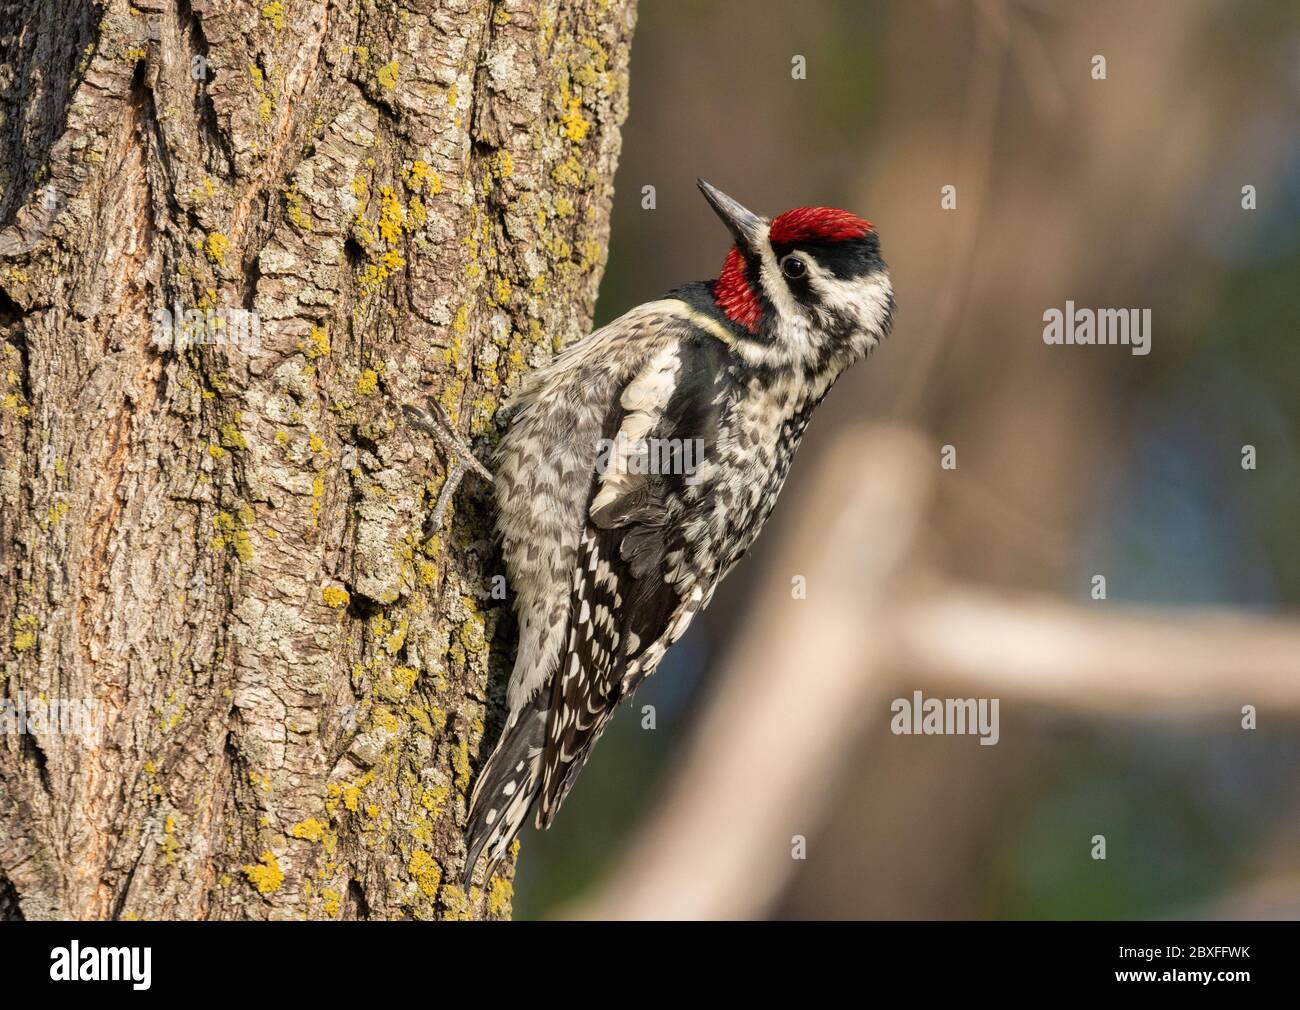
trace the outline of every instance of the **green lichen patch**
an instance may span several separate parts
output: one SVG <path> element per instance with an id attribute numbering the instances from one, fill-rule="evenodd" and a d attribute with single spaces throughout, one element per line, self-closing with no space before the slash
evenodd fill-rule
<path id="1" fill-rule="evenodd" d="M 376 76 L 381 86 L 389 91 L 394 91 L 397 87 L 400 70 L 400 65 L 398 60 L 392 60 L 387 64 L 380 68 L 376 72 Z"/>
<path id="2" fill-rule="evenodd" d="M 14 651 L 18 653 L 26 652 L 34 647 L 37 643 L 40 624 L 38 616 L 32 615 L 20 615 L 12 621 L 13 638 L 12 642 Z"/>
<path id="3" fill-rule="evenodd" d="M 261 15 L 270 22 L 276 31 L 283 30 L 285 22 L 285 8 L 282 0 L 273 0 L 261 7 Z"/>
<path id="4" fill-rule="evenodd" d="M 209 543 L 209 549 L 219 552 L 230 548 L 242 563 L 251 563 L 255 557 L 252 544 L 251 531 L 256 518 L 251 506 L 243 505 L 234 514 L 224 511 L 218 512 L 212 519 L 214 534 Z"/>

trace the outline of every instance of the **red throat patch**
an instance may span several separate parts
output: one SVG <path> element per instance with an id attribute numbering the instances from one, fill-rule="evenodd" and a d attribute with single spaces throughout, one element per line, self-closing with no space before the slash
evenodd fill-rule
<path id="1" fill-rule="evenodd" d="M 834 242 L 865 237 L 874 228 L 870 222 L 844 210 L 824 207 L 801 207 L 782 213 L 771 223 L 770 238 L 774 244 L 787 244 L 803 242 Z"/>
<path id="2" fill-rule="evenodd" d="M 758 324 L 762 311 L 758 298 L 745 276 L 746 264 L 739 250 L 733 246 L 714 285 L 714 301 L 727 317 L 752 332 L 757 332 Z"/>

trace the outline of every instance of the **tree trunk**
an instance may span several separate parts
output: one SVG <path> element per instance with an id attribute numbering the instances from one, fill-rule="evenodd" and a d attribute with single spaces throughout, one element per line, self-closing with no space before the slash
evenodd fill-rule
<path id="1" fill-rule="evenodd" d="M 0 573 L 4 638 L 0 757 L 0 915 L 34 918 L 420 918 L 510 915 L 509 879 L 467 896 L 458 885 L 467 792 L 513 644 L 486 486 L 469 476 L 439 531 L 423 529 L 446 470 L 441 450 L 402 422 L 401 404 L 434 396 L 486 459 L 499 404 L 523 373 L 587 330 L 603 263 L 635 0 L 441 0 L 233 3 L 228 0 L 114 0 L 102 8 L 74 0 L 29 0 L 0 6 L 0 396 Z"/>

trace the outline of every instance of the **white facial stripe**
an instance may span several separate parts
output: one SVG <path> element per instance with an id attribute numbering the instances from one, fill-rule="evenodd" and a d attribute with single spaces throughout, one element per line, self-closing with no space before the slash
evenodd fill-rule
<path id="1" fill-rule="evenodd" d="M 876 272 L 864 277 L 849 279 L 839 278 L 822 270 L 813 282 L 820 304 L 841 317 L 852 320 L 853 330 L 849 338 L 849 348 L 854 356 L 865 355 L 877 344 L 886 324 L 892 298 L 892 285 L 887 272 Z"/>
<path id="2" fill-rule="evenodd" d="M 892 290 L 886 274 L 878 273 L 858 278 L 841 278 L 815 264 L 809 264 L 810 282 L 819 303 L 831 310 L 855 318 L 860 326 L 876 328 L 883 320 Z"/>
<path id="3" fill-rule="evenodd" d="M 798 364 L 814 360 L 817 353 L 817 346 L 813 333 L 813 319 L 790 291 L 768 238 L 770 226 L 765 225 L 759 239 L 760 255 L 759 281 L 764 293 L 775 309 L 776 318 L 775 333 L 775 346 L 764 348 L 764 364 Z"/>
<path id="4" fill-rule="evenodd" d="M 778 316 L 783 321 L 798 318 L 803 315 L 801 308 L 789 291 L 768 238 L 770 226 L 765 224 L 757 240 L 760 251 L 760 283 L 764 292 L 775 308 Z"/>

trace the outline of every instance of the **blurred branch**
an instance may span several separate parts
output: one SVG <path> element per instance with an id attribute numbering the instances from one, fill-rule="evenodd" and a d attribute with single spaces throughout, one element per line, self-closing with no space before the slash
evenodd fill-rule
<path id="1" fill-rule="evenodd" d="M 911 430 L 885 428 L 851 429 L 836 442 L 808 497 L 810 512 L 776 552 L 776 569 L 806 576 L 808 600 L 794 606 L 784 592 L 767 597 L 752 613 L 661 801 L 601 892 L 572 912 L 582 918 L 742 918 L 760 915 L 781 890 L 795 864 L 788 849 L 793 835 L 810 836 L 818 825 L 834 779 L 866 733 L 887 724 L 889 698 L 933 678 L 960 692 L 1080 709 L 1150 715 L 1218 712 L 1234 722 L 1243 703 L 1300 716 L 1300 623 L 1226 612 L 1127 608 L 1112 604 L 1072 605 L 1041 597 L 1018 598 L 953 585 L 926 575 L 918 548 L 938 466 L 923 437 Z"/>
<path id="2" fill-rule="evenodd" d="M 1160 705 L 1161 714 L 1220 711 L 1230 718 L 1245 704 L 1300 717 L 1300 622 L 1251 616 L 1219 608 L 1187 609 L 1132 608 L 1109 604 L 1071 605 L 1038 596 L 1013 599 L 970 589 L 944 589 L 900 609 L 892 618 L 898 639 L 897 668 L 944 679 L 955 687 L 1005 693 L 1024 700 L 1105 712 L 1137 714 L 1138 705 Z"/>
<path id="3" fill-rule="evenodd" d="M 1192 914 L 1191 918 L 1224 921 L 1259 920 L 1294 921 L 1300 918 L 1300 877 L 1291 876 L 1271 876 L 1242 888 Z"/>

